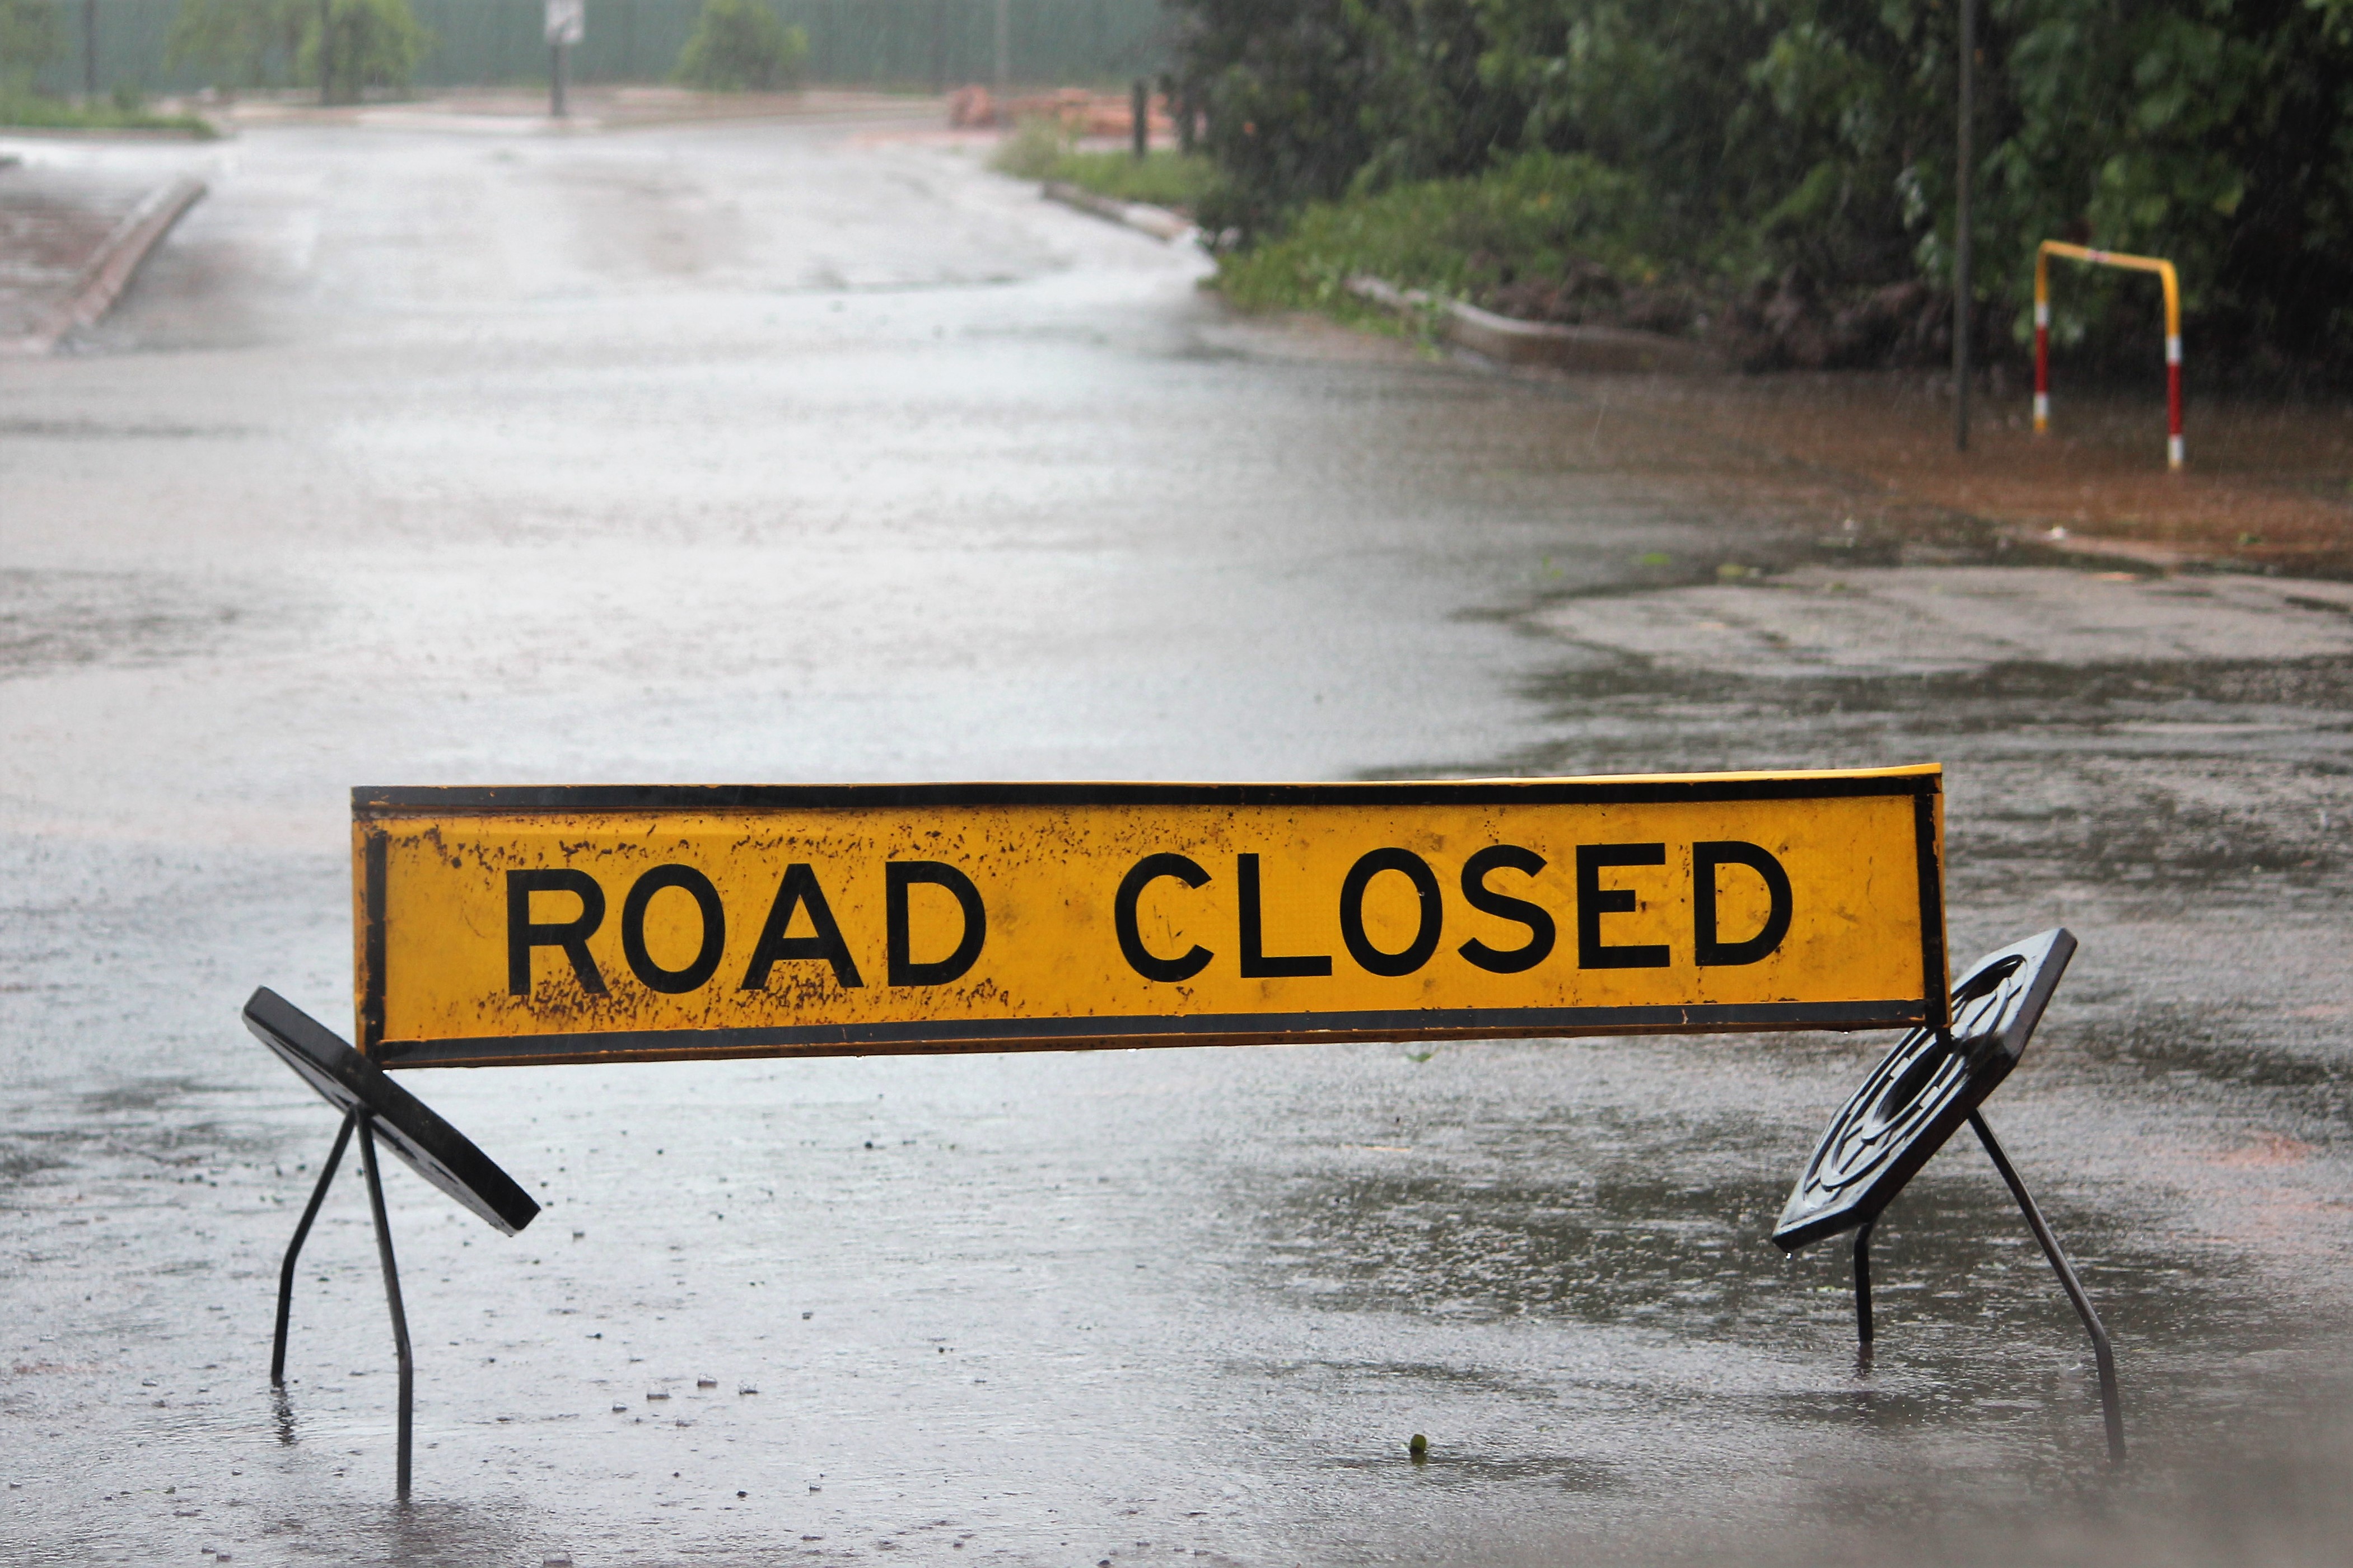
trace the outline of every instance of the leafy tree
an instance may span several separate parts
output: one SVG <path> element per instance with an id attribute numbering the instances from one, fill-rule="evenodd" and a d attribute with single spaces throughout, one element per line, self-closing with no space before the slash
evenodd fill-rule
<path id="1" fill-rule="evenodd" d="M 1481 66 L 1487 44 L 1473 0 L 1176 0 L 1183 93 L 1207 110 L 1207 147 L 1224 177 L 1200 215 L 1207 226 L 1265 230 L 1304 202 L 1398 181 L 1476 171 L 1495 150 L 1515 146 L 1525 110 L 1512 91 L 1496 89 Z"/>
<path id="2" fill-rule="evenodd" d="M 300 49 L 299 68 L 309 81 L 320 82 L 323 61 L 326 98 L 332 102 L 357 103 L 368 88 L 400 89 L 407 87 L 417 65 L 432 45 L 431 34 L 417 21 L 406 0 L 327 0 L 323 41 L 316 8 L 306 0 L 297 1 L 312 11 Z"/>
<path id="3" fill-rule="evenodd" d="M 220 73 L 217 85 L 239 87 L 267 86 L 281 74 L 291 76 L 308 32 L 317 25 L 317 0 L 181 0 L 166 40 L 165 63 L 172 69 L 192 65 Z"/>
<path id="4" fill-rule="evenodd" d="M 809 53 L 807 33 L 798 26 L 787 27 L 764 0 L 707 0 L 681 54 L 676 75 L 686 85 L 723 91 L 775 90 L 797 85 Z"/>
<path id="5" fill-rule="evenodd" d="M 57 11 L 50 0 L 0 0 L 0 91 L 27 91 L 38 71 L 62 56 L 64 45 Z"/>
<path id="6" fill-rule="evenodd" d="M 1951 278 L 1957 0 L 1174 0 L 1185 90 L 1208 112 L 1207 143 L 1224 181 L 1213 222 L 1272 234 L 1309 202 L 1415 178 L 1476 172 L 1524 150 L 1577 154 L 1630 176 L 1647 201 L 1653 243 L 1735 283 L 1796 275 L 1827 289 Z M 2197 331 L 2260 357 L 2330 357 L 2353 369 L 2353 0 L 1982 0 L 1977 184 L 1978 292 L 2022 333 L 2038 240 L 2057 237 L 2166 255 L 2179 263 Z M 2059 309 L 2061 337 L 2086 336 L 2145 354 L 2158 319 L 2142 281 L 2084 272 L 2067 277 Z"/>

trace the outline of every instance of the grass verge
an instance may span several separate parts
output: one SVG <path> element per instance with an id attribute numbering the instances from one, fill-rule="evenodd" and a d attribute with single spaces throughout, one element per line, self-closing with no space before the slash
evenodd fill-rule
<path id="1" fill-rule="evenodd" d="M 176 132 L 202 141 L 216 138 L 219 132 L 211 123 L 195 115 L 153 114 L 135 100 L 79 104 L 40 94 L 0 90 L 0 127 L 54 130 L 121 130 Z"/>
<path id="2" fill-rule="evenodd" d="M 1950 362 L 1950 295 L 1917 276 L 1820 285 L 1798 267 L 1770 277 L 1757 235 L 1736 229 L 1694 237 L 1666 203 L 1625 173 L 1580 155 L 1530 152 L 1503 162 L 1478 176 L 1409 184 L 1307 207 L 1281 236 L 1222 255 L 1214 285 L 1243 309 L 1317 309 L 1348 322 L 1376 324 L 1388 313 L 1356 300 L 1345 286 L 1359 273 L 1534 323 L 1627 329 L 1706 342 L 1728 363 L 1748 371 L 1925 367 Z M 1981 321 L 1980 363 L 2000 358 L 2006 318 L 1995 301 Z"/>
<path id="3" fill-rule="evenodd" d="M 1214 167 L 1206 157 L 1166 150 L 1152 151 L 1141 161 L 1123 151 L 1084 152 L 1074 149 L 1063 130 L 1050 118 L 1025 121 L 1001 144 L 991 163 L 998 171 L 1019 177 L 1066 183 L 1114 200 L 1150 204 L 1190 214 L 1214 179 Z"/>
<path id="4" fill-rule="evenodd" d="M 1344 289 L 1352 274 L 1370 274 L 1400 286 L 1505 308 L 1507 313 L 1548 320 L 1604 320 L 1671 331 L 1688 331 L 1699 315 L 1699 279 L 1676 276 L 1654 258 L 1655 221 L 1633 180 L 1581 156 L 1531 153 L 1474 178 L 1425 181 L 1308 207 L 1281 237 L 1223 257 L 1216 285 L 1239 305 L 1253 309 L 1314 308 L 1355 318 L 1365 310 Z M 1540 288 L 1544 299 L 1519 298 Z"/>

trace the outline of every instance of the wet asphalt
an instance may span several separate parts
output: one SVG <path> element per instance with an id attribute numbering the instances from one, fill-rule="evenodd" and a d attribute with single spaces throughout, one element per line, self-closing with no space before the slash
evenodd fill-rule
<path id="1" fill-rule="evenodd" d="M 2342 1561 L 2353 1083 L 2353 597 L 2338 584 L 2136 574 L 2027 552 L 1961 516 L 1896 527 L 1742 447 L 1614 408 L 1609 383 L 1517 378 L 1313 323 L 1236 321 L 1198 290 L 1199 256 L 1046 204 L 959 151 L 873 117 L 570 137 L 287 125 L 198 150 L 10 143 L 41 159 L 198 168 L 214 184 L 115 315 L 62 356 L 0 365 L 0 1546 L 10 1563 L 1303 1563 Z M 1841 1246 L 1782 1259 L 1764 1237 L 1820 1125 L 1888 1040 L 1812 1036 L 501 1069 L 406 1078 L 546 1205 L 524 1236 L 502 1239 L 396 1168 L 387 1188 L 418 1361 L 417 1500 L 391 1505 L 393 1364 L 360 1184 L 343 1178 L 305 1255 L 286 1394 L 266 1380 L 276 1262 L 334 1122 L 236 1023 L 259 983 L 339 1024 L 349 1016 L 347 791 L 353 784 L 1050 777 L 1339 778 L 1928 762 L 1948 765 L 1953 949 L 1965 956 L 2060 922 L 2084 944 L 2040 1039 L 1989 1109 L 2116 1337 L 2135 1461 L 2109 1473 L 2085 1343 L 1989 1166 L 1962 1145 L 1935 1162 L 1879 1227 L 1877 1356 L 1858 1365 Z"/>

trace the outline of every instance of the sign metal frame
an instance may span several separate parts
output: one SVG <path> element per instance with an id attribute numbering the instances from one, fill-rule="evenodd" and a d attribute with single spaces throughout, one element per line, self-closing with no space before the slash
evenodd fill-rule
<path id="1" fill-rule="evenodd" d="M 1964 1124 L 1971 1128 L 2010 1191 L 2080 1319 L 2094 1349 L 2109 1458 L 2121 1465 L 2126 1454 L 2117 1374 L 2110 1339 L 2075 1269 L 1982 1113 L 1982 1103 L 2017 1068 L 2079 944 L 2066 928 L 2052 928 L 1980 958 L 1953 988 L 1950 1026 L 1911 1031 L 1872 1071 L 1833 1118 L 1796 1184 L 1769 1239 L 1788 1253 L 1852 1228 L 1855 1310 L 1861 1367 L 1869 1368 L 1875 1336 L 1870 1268 L 1870 1242 L 1888 1205 Z"/>
<path id="2" fill-rule="evenodd" d="M 282 1392 L 296 1269 L 302 1249 L 355 1131 L 393 1334 L 397 1369 L 396 1496 L 409 1496 L 413 1457 L 414 1359 L 381 1180 L 379 1139 L 421 1178 L 504 1235 L 514 1236 L 530 1225 L 541 1207 L 519 1184 L 468 1139 L 326 1027 L 267 987 L 260 987 L 248 1000 L 241 1016 L 250 1033 L 343 1116 L 343 1122 L 281 1261 L 270 1373 L 271 1385 Z"/>
<path id="3" fill-rule="evenodd" d="M 545 786 L 360 789 L 353 791 L 360 1048 L 356 1050 L 267 989 L 256 992 L 244 1015 L 254 1033 L 343 1114 L 344 1120 L 282 1263 L 272 1382 L 282 1381 L 289 1309 L 296 1261 L 348 1143 L 358 1135 L 400 1371 L 397 1492 L 405 1499 L 409 1491 L 413 1374 L 408 1338 L 379 1178 L 375 1135 L 378 1131 L 428 1181 L 508 1235 L 528 1225 L 538 1205 L 461 1135 L 385 1078 L 385 1068 L 672 1059 L 736 1056 L 818 1056 L 975 1052 L 1376 1039 L 1488 1038 L 1600 1034 L 1694 1034 L 1801 1028 L 1854 1029 L 1907 1026 L 1912 1030 L 1834 1121 L 1771 1238 L 1786 1249 L 1856 1227 L 1854 1254 L 1857 1324 L 1866 1369 L 1873 1336 L 1867 1257 L 1870 1239 L 1883 1209 L 1965 1119 L 1997 1165 L 2084 1323 L 2095 1349 L 2111 1457 L 2121 1462 L 2125 1448 L 2114 1361 L 2105 1333 L 2078 1278 L 1978 1107 L 2018 1061 L 2075 946 L 2064 930 L 2046 931 L 1983 959 L 1948 990 L 1943 896 L 1942 769 L 1935 764 L 1883 770 L 1384 784 L 954 784 L 776 786 Z M 434 858 L 412 863 L 428 887 L 445 866 L 459 875 L 425 907 L 465 916 L 449 929 L 463 933 L 456 949 L 443 949 L 462 977 L 472 974 L 477 957 L 468 944 L 485 935 L 479 885 L 468 891 L 463 876 L 505 870 L 506 986 L 522 1004 L 501 1004 L 528 1020 L 537 991 L 530 962 L 533 947 L 557 944 L 587 993 L 602 992 L 586 952 L 604 896 L 583 871 L 567 864 L 554 890 L 576 892 L 583 912 L 571 922 L 543 922 L 528 912 L 537 879 L 560 874 L 493 836 L 470 846 L 460 832 L 439 837 L 445 826 L 500 818 L 570 817 L 560 827 L 577 832 L 580 818 L 606 813 L 646 823 L 674 812 L 702 826 L 681 824 L 682 844 L 729 814 L 855 812 L 941 813 L 945 823 L 958 808 L 1024 807 L 1078 812 L 1091 806 L 1249 808 L 1472 806 L 1678 806 L 1762 802 L 1820 802 L 1866 797 L 1906 801 L 1917 924 L 1891 947 L 1887 927 L 1853 936 L 1838 925 L 1831 946 L 1875 940 L 1882 944 L 1867 960 L 1799 971 L 1813 982 L 1818 1000 L 1537 1007 L 1480 1006 L 1375 1012 L 1329 1010 L 1237 1016 L 1212 1012 L 1143 1016 L 1058 1016 L 1050 1000 L 1038 1005 L 1039 1016 L 851 1022 L 734 1028 L 676 1027 L 435 1040 L 386 1039 L 390 847 L 401 823 L 417 833 L 408 848 L 429 840 Z M 1772 852 L 1754 843 L 1694 838 L 1689 846 L 1694 971 L 1714 963 L 1743 964 L 1758 959 L 1708 957 L 1709 952 L 1754 948 L 1759 957 L 1772 953 L 1790 927 L 1791 877 Z M 1430 864 L 1395 847 L 1359 851 L 1351 845 L 1342 852 L 1358 856 L 1342 892 L 1341 931 L 1352 954 L 1366 973 L 1393 979 L 1411 973 L 1434 951 L 1443 926 Z M 676 994 L 699 987 L 710 978 L 724 944 L 712 882 L 674 862 L 640 870 L 627 900 L 639 909 L 635 928 L 625 919 L 619 939 L 630 967 L 649 989 Z M 1155 852 L 1134 862 L 1112 905 L 1125 961 L 1147 981 L 1176 980 L 1198 973 L 1210 955 L 1198 947 L 1179 958 L 1145 951 L 1141 958 L 1133 889 L 1167 874 L 1196 889 L 1208 879 L 1198 866 L 1172 852 Z M 1421 913 L 1410 950 L 1421 955 L 1402 968 L 1380 967 L 1405 954 L 1368 941 L 1363 896 L 1367 868 L 1403 870 L 1420 896 Z M 688 889 L 704 912 L 702 948 L 691 965 L 675 971 L 650 958 L 644 913 L 648 883 Z M 1799 864 L 1843 863 L 1860 868 L 1863 889 L 1875 893 L 1880 868 L 1902 862 L 1905 836 L 1883 815 L 1847 819 L 1868 826 L 1864 837 L 1807 845 L 1804 834 L 1772 840 L 1785 856 L 1799 845 Z M 1758 935 L 1732 942 L 1715 925 L 1714 868 L 1727 863 L 1747 865 L 1765 879 L 1769 910 Z M 1919 944 L 1919 998 L 1840 1002 L 1823 974 L 1865 975 L 1873 985 L 1902 972 L 1915 934 Z M 1659 865 L 1659 843 L 1576 843 L 1580 944 L 1597 885 L 1584 879 L 1588 849 L 1596 865 Z M 785 901 L 796 878 L 815 878 L 807 862 L 789 865 L 751 963 L 761 976 L 800 904 Z M 1666 947 L 1599 943 L 1580 951 L 1578 968 L 1666 967 Z M 1534 874 L 1547 863 L 1524 846 L 1491 844 L 1462 862 L 1464 899 L 1484 914 L 1497 911 L 1475 896 L 1478 862 L 1492 854 L 1518 857 L 1493 862 Z M 1242 851 L 1236 871 L 1243 959 L 1264 951 L 1252 944 L 1261 906 L 1254 886 L 1255 854 Z M 1527 911 L 1531 955 L 1517 968 L 1482 961 L 1480 938 L 1457 950 L 1490 973 L 1516 974 L 1538 964 L 1536 921 L 1551 919 L 1534 904 L 1498 896 L 1496 902 Z M 1862 1118 L 1864 1163 L 1824 1176 L 1819 1169 L 1855 1119 Z M 956 951 L 980 952 L 978 894 L 961 875 L 957 898 L 966 924 Z M 892 909 L 892 973 L 909 963 L 904 905 Z M 557 839 L 561 853 L 612 854 L 615 847 L 590 830 L 584 839 Z M 945 864 L 885 858 L 885 886 L 895 885 L 909 866 L 950 873 Z M 1102 843 L 1082 854 L 1074 837 L 1062 845 L 1071 864 L 1106 865 Z M 1323 968 L 1260 969 L 1256 977 L 1330 975 L 1330 959 L 1317 958 Z M 738 839 L 756 868 L 778 841 L 749 835 Z M 1641 952 L 1661 955 L 1645 963 L 1597 963 L 1587 955 Z M 1636 910 L 1632 892 L 1613 887 L 1602 911 Z M 468 1006 L 475 979 L 463 978 L 442 994 Z M 1446 823 L 1419 824 L 1430 846 L 1448 847 Z M 1853 916 L 1834 892 L 1826 906 L 1832 920 Z M 642 859 L 665 846 L 637 842 L 627 852 Z M 668 988 L 655 984 L 691 973 L 702 978 Z M 1083 897 L 1065 893 L 1092 921 L 1097 913 Z M 1127 855 L 1138 843 L 1113 835 L 1118 855 Z M 1016 835 L 999 841 L 1027 851 L 1034 847 Z M 1557 855 L 1568 841 L 1535 837 Z M 805 828 L 792 845 L 825 840 Z M 864 847 L 891 847 L 887 829 Z M 822 943 L 814 937 L 789 939 L 800 948 Z M 1351 896 L 1356 898 L 1354 935 L 1348 924 Z M 1101 984 L 1100 973 L 1089 972 L 1080 984 Z M 430 941 L 410 954 L 434 955 Z M 1272 961 L 1295 965 L 1310 961 L 1295 956 Z M 1404 831 L 1406 824 L 1388 822 L 1383 831 Z M 1511 955 L 1485 948 L 1486 960 Z M 843 952 L 838 930 L 830 954 Z M 1431 853 L 1450 858 L 1459 844 Z M 759 988 L 748 972 L 743 989 Z M 1787 995 L 1807 989 L 1791 981 Z M 1155 964 L 1182 974 L 1155 973 Z M 1154 871 L 1172 864 L 1190 869 Z"/>

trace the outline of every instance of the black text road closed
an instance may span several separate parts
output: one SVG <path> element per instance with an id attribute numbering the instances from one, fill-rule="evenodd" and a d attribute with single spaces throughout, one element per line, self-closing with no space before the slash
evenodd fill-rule
<path id="1" fill-rule="evenodd" d="M 1410 1038 L 1888 1026 L 1941 1021 L 1945 1000 L 1938 768 L 1883 771 L 1362 784 L 1042 784 L 368 789 L 354 792 L 362 1049 L 391 1067 L 646 1058 L 1060 1048 L 1331 1038 Z"/>

